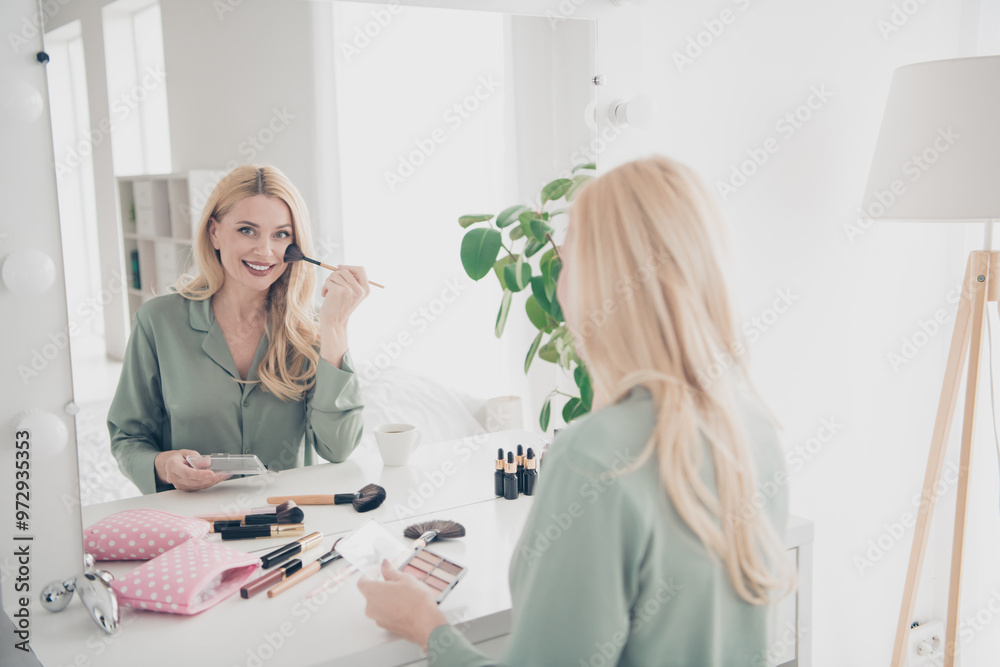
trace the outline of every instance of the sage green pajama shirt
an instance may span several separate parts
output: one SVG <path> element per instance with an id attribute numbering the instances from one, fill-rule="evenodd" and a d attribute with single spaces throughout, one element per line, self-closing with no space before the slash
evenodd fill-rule
<path id="1" fill-rule="evenodd" d="M 660 481 L 655 456 L 634 472 L 612 477 L 637 459 L 655 425 L 654 406 L 649 390 L 637 386 L 623 401 L 588 415 L 561 431 L 550 447 L 538 480 L 532 509 L 514 553 L 508 574 L 512 600 L 512 628 L 499 661 L 483 657 L 454 626 L 441 625 L 432 632 L 428 646 L 428 664 L 437 667 L 468 667 L 485 665 L 600 667 L 764 667 L 767 663 L 766 637 L 774 606 L 754 606 L 742 600 L 736 593 L 723 566 L 713 562 L 699 540 L 678 515 Z M 784 459 L 776 431 L 755 401 L 743 395 L 740 406 L 758 471 L 758 480 L 783 480 Z M 787 485 L 778 482 L 762 509 L 784 540 L 788 514 Z M 702 477 L 714 493 L 716 488 L 710 453 L 703 439 Z"/>
<path id="2" fill-rule="evenodd" d="M 344 461 L 359 443 L 363 428 L 361 387 L 348 351 L 339 369 L 320 357 L 314 385 L 301 400 L 283 401 L 258 386 L 238 384 L 239 376 L 228 344 L 211 308 L 211 299 L 195 301 L 174 293 L 153 298 L 139 308 L 133 321 L 119 383 L 107 416 L 112 451 L 122 472 L 145 494 L 174 488 L 156 481 L 153 460 L 162 451 L 190 449 L 205 453 L 256 454 L 264 466 L 277 471 L 312 463 L 312 451 L 331 462 Z M 257 380 L 257 367 L 266 354 L 269 338 L 265 332 L 251 363 L 248 380 Z"/>

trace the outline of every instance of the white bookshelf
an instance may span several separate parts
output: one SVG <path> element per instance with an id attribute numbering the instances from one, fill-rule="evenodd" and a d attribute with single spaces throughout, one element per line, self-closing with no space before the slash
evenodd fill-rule
<path id="1" fill-rule="evenodd" d="M 122 230 L 122 251 L 128 297 L 128 319 L 130 323 L 141 304 L 153 297 L 168 293 L 183 273 L 197 273 L 197 263 L 193 251 L 193 238 L 204 206 L 211 192 L 224 170 L 193 170 L 176 174 L 123 176 L 117 178 L 119 220 Z"/>

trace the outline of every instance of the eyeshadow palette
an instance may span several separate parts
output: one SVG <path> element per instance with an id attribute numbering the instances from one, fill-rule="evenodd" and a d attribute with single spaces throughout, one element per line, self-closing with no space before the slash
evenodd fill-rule
<path id="1" fill-rule="evenodd" d="M 464 575 L 467 569 L 439 555 L 422 548 L 413 552 L 411 556 L 399 567 L 400 571 L 410 574 L 429 587 L 435 592 L 437 603 L 441 603 Z"/>

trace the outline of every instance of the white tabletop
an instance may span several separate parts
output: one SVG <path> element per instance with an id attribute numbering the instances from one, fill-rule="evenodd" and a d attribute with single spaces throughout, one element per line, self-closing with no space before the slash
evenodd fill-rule
<path id="1" fill-rule="evenodd" d="M 373 517 L 403 539 L 401 530 L 409 524 L 432 519 L 452 519 L 466 526 L 467 537 L 433 543 L 431 548 L 470 569 L 440 608 L 474 642 L 507 634 L 510 626 L 509 563 L 533 499 L 525 495 L 512 502 L 495 496 L 492 488 L 496 448 L 541 447 L 540 437 L 525 431 L 507 431 L 421 446 L 404 468 L 384 467 L 373 444 L 361 447 L 342 464 L 324 464 L 251 478 L 229 480 L 210 489 L 193 493 L 174 491 L 85 507 L 82 519 L 86 527 L 111 514 L 132 508 L 155 508 L 185 516 L 232 511 L 264 505 L 268 496 L 342 493 L 355 491 L 374 481 L 387 489 L 387 501 L 377 510 L 359 514 L 349 506 L 304 506 L 306 532 L 321 531 L 325 536 L 322 544 L 299 556 L 305 565 L 330 549 L 334 541 Z M 111 637 L 99 630 L 76 599 L 61 613 L 40 612 L 34 620 L 32 646 L 45 667 L 74 665 L 129 666 L 148 664 L 241 666 L 284 665 L 403 665 L 423 658 L 419 648 L 382 630 L 364 615 L 364 597 L 356 590 L 357 575 L 338 588 L 308 599 L 311 590 L 348 565 L 341 560 L 273 599 L 261 594 L 247 601 L 236 594 L 195 617 L 122 608 L 121 631 Z M 226 541 L 227 546 L 261 555 L 295 538 Z M 811 523 L 792 516 L 787 539 L 789 548 L 812 539 Z M 143 563 L 138 562 L 107 562 L 98 565 L 119 577 Z"/>
<path id="2" fill-rule="evenodd" d="M 384 467 L 374 445 L 362 446 L 345 463 L 320 465 L 228 481 L 198 493 L 174 491 L 83 507 L 85 527 L 111 514 L 132 508 L 152 508 L 187 516 L 262 506 L 268 496 L 354 492 L 373 481 L 387 490 L 387 499 L 378 510 L 358 514 L 349 506 L 304 506 L 306 532 L 321 531 L 325 537 L 321 545 L 299 555 L 306 564 L 330 549 L 334 541 L 371 518 L 381 521 L 403 541 L 402 528 L 413 523 L 438 518 L 459 521 L 467 530 L 466 538 L 434 542 L 431 548 L 470 569 L 440 608 L 474 640 L 505 634 L 509 628 L 510 595 L 506 580 L 509 562 L 533 498 L 524 495 L 514 502 L 496 498 L 492 489 L 496 448 L 541 447 L 540 437 L 524 431 L 509 431 L 420 446 L 406 467 Z M 121 630 L 114 636 L 105 635 L 89 618 L 77 600 L 61 613 L 40 612 L 33 624 L 32 647 L 44 665 L 90 665 L 183 664 L 192 660 L 198 665 L 400 665 L 422 658 L 419 648 L 378 628 L 364 613 L 364 598 L 356 589 L 356 575 L 335 591 L 306 600 L 308 594 L 329 576 L 348 566 L 341 560 L 273 599 L 262 594 L 246 600 L 236 595 L 193 617 L 122 608 Z M 227 541 L 225 545 L 261 555 L 296 538 L 282 538 Z M 101 562 L 98 566 L 119 577 L 143 563 L 138 562 Z M 216 534 L 207 539 L 221 541 Z"/>

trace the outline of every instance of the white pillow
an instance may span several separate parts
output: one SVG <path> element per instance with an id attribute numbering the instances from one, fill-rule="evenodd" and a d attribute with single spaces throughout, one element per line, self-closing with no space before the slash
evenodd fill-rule
<path id="1" fill-rule="evenodd" d="M 381 372 L 376 379 L 362 385 L 362 394 L 365 405 L 363 412 L 365 424 L 363 440 L 374 439 L 373 428 L 386 423 L 409 423 L 414 425 L 423 433 L 422 442 L 434 442 L 456 439 L 484 432 L 484 428 L 475 415 L 484 411 L 486 401 L 437 383 L 426 377 L 403 368 L 391 367 Z"/>

